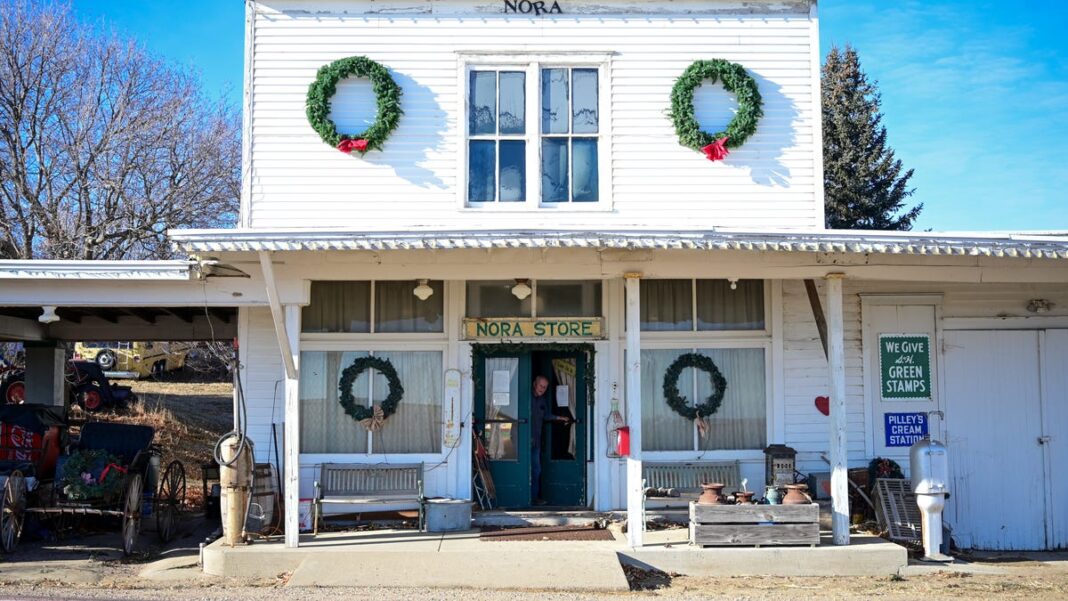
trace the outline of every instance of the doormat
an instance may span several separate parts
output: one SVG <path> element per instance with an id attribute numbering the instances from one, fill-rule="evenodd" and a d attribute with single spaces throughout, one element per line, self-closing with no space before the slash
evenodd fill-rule
<path id="1" fill-rule="evenodd" d="M 492 527 L 483 527 L 480 536 L 480 540 L 492 542 L 499 541 L 610 541 L 615 539 L 609 530 L 590 527 L 571 527 L 551 526 L 549 527 L 522 527 L 514 528 Z"/>

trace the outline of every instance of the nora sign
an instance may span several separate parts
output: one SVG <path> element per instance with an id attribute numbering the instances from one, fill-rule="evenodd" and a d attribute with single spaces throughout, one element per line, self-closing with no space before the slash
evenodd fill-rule
<path id="1" fill-rule="evenodd" d="M 926 334 L 880 334 L 879 339 L 880 391 L 882 400 L 932 400 L 932 393 L 930 336 Z"/>
<path id="2" fill-rule="evenodd" d="M 573 339 L 599 339 L 603 337 L 603 318 L 540 318 L 490 319 L 470 318 L 464 320 L 464 331 L 467 339 L 558 339 L 562 338 Z"/>
<path id="3" fill-rule="evenodd" d="M 504 0 L 504 12 L 507 14 L 519 14 L 539 16 L 550 14 L 564 14 L 558 2 L 551 0 L 546 1 L 542 0 Z"/>

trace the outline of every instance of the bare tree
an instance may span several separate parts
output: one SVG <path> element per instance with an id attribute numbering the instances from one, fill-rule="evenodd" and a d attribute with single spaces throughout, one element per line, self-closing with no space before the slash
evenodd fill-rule
<path id="1" fill-rule="evenodd" d="M 234 222 L 240 191 L 240 120 L 237 111 L 223 102 L 205 99 L 196 73 L 167 64 L 133 43 L 77 23 L 66 4 L 25 0 L 0 0 L 0 256 L 21 258 L 104 259 L 169 257 L 165 231 L 174 227 L 224 227 Z"/>

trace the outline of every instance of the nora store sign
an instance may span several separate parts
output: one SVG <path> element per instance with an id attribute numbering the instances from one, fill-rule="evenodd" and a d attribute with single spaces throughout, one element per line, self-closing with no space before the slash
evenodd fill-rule
<path id="1" fill-rule="evenodd" d="M 504 0 L 504 12 L 507 14 L 520 14 L 537 16 L 541 16 L 551 14 L 564 14 L 558 2 L 551 0 L 546 1 L 542 0 Z"/>
<path id="2" fill-rule="evenodd" d="M 464 330 L 466 339 L 561 339 L 599 339 L 603 337 L 603 318 L 541 318 L 499 319 L 469 318 L 464 320 Z"/>

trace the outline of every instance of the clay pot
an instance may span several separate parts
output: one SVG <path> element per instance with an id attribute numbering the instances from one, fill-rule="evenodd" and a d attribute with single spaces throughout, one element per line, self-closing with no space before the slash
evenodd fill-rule
<path id="1" fill-rule="evenodd" d="M 812 502 L 804 492 L 807 488 L 807 485 L 801 484 L 795 484 L 791 485 L 786 485 L 787 492 L 781 503 L 785 505 L 794 504 L 808 504 Z"/>
<path id="2" fill-rule="evenodd" d="M 736 504 L 743 505 L 749 505 L 754 504 L 753 500 L 754 492 L 740 491 L 735 493 L 736 500 Z"/>
<path id="3" fill-rule="evenodd" d="M 713 505 L 718 504 L 725 504 L 726 500 L 722 493 L 725 484 L 719 483 L 706 483 L 701 485 L 704 490 L 696 502 L 699 504 Z"/>

